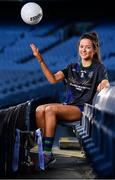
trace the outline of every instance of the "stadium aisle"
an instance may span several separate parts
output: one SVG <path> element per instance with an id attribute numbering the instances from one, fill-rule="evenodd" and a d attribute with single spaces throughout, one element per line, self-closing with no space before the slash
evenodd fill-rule
<path id="1" fill-rule="evenodd" d="M 21 173 L 16 177 L 19 178 L 24 178 L 35 179 L 33 178 L 42 179 L 95 179 L 97 176 L 94 171 L 93 171 L 82 150 L 78 149 L 73 149 L 75 150 L 69 149 L 60 149 L 59 146 L 59 138 L 62 137 L 72 137 L 74 136 L 72 132 L 71 128 L 69 129 L 66 127 L 61 126 L 59 125 L 57 129 L 56 134 L 53 150 L 54 154 L 56 158 L 56 163 L 51 167 L 44 171 L 41 171 L 43 170 L 36 172 L 38 171 L 32 170 L 32 169 L 26 172 L 25 171 Z"/>

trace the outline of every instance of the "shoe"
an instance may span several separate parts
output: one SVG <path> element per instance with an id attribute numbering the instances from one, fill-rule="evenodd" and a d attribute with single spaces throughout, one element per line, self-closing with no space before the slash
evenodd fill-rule
<path id="1" fill-rule="evenodd" d="M 56 160 L 53 155 L 52 153 L 50 154 L 44 154 L 44 159 L 45 169 L 51 167 L 52 167 L 52 166 L 56 161 Z"/>
<path id="2" fill-rule="evenodd" d="M 30 151 L 30 156 L 32 161 L 36 168 L 37 169 L 39 170 L 40 169 L 39 166 L 38 151 L 38 145 L 35 145 Z M 44 153 L 44 159 L 45 169 L 52 166 L 56 161 L 56 160 L 53 155 L 53 153 L 49 153 L 48 155 L 48 153 Z"/>

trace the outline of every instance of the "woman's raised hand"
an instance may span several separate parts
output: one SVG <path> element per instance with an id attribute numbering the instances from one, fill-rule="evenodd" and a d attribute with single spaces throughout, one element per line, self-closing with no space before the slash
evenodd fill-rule
<path id="1" fill-rule="evenodd" d="M 38 49 L 35 45 L 36 44 L 31 43 L 30 46 L 33 52 L 33 55 L 38 59 L 39 63 L 43 62 L 43 59 Z"/>
<path id="2" fill-rule="evenodd" d="M 33 44 L 30 44 L 30 46 L 33 52 L 34 57 L 35 56 L 39 55 L 39 53 L 38 48 L 34 45 L 36 44 L 31 43 Z"/>

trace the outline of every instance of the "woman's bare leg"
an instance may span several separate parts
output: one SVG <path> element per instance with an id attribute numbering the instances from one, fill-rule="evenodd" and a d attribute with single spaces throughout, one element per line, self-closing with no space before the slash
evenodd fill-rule
<path id="1" fill-rule="evenodd" d="M 37 107 L 36 110 L 36 124 L 37 128 L 44 128 L 45 116 L 45 109 L 46 105 L 41 105 Z"/>
<path id="2" fill-rule="evenodd" d="M 39 105 L 36 109 L 36 124 L 37 128 L 41 128 L 43 133 L 44 131 L 44 129 L 46 125 L 45 120 L 45 112 L 47 112 L 47 106 L 49 110 L 50 105 L 51 107 L 51 112 L 53 110 L 52 107 L 61 106 L 59 105 L 63 106 L 63 104 L 53 103 L 48 103 L 50 104 Z M 55 119 L 54 121 L 51 123 L 55 123 Z"/>
<path id="3" fill-rule="evenodd" d="M 70 105 L 56 104 L 50 104 L 45 107 L 45 111 L 44 115 L 45 119 L 44 124 L 45 122 L 44 135 L 44 136 L 49 137 L 54 137 L 57 124 L 57 121 L 60 120 L 65 120 L 69 122 L 74 121 L 80 120 L 80 119 L 82 115 L 82 114 L 79 108 L 75 106 Z"/>
<path id="4" fill-rule="evenodd" d="M 55 133 L 58 120 L 65 120 L 69 122 L 74 121 L 80 120 L 82 114 L 79 108 L 75 106 L 67 105 L 53 103 L 51 104 L 47 104 L 39 106 L 36 110 L 36 121 L 37 127 L 42 129 L 43 135 L 43 147 L 44 153 L 48 155 L 49 157 L 49 153 L 51 158 L 52 150 L 52 149 Z"/>

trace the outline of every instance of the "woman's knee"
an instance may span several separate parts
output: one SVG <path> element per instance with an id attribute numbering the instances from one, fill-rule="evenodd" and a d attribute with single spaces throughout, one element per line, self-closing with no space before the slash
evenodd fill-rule
<path id="1" fill-rule="evenodd" d="M 37 127 L 42 128 L 44 128 L 44 118 L 45 106 L 44 108 L 41 104 L 41 106 L 38 106 L 36 109 L 36 123 Z"/>
<path id="2" fill-rule="evenodd" d="M 36 117 L 38 118 L 42 118 L 44 115 L 45 111 L 45 107 L 41 105 L 37 107 L 36 110 Z"/>
<path id="3" fill-rule="evenodd" d="M 54 105 L 49 105 L 51 106 L 47 106 L 45 109 L 45 114 L 56 114 L 56 109 L 58 108 Z"/>

